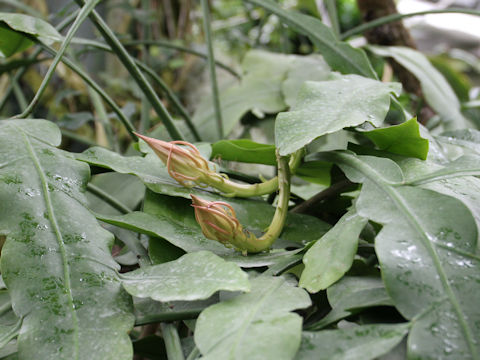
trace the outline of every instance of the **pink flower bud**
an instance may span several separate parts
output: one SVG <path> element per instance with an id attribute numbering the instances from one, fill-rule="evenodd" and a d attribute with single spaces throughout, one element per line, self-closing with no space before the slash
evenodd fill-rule
<path id="1" fill-rule="evenodd" d="M 228 247 L 232 246 L 242 251 L 250 250 L 249 243 L 257 240 L 254 234 L 243 228 L 237 219 L 234 209 L 227 202 L 215 201 L 213 202 L 205 200 L 191 194 L 192 201 L 192 205 L 195 209 L 195 217 L 202 230 L 203 234 L 209 239 L 218 241 Z"/>
<path id="2" fill-rule="evenodd" d="M 196 147 L 190 143 L 183 141 L 174 141 L 168 142 L 144 136 L 136 133 L 136 135 L 147 143 L 166 166 L 169 175 L 182 185 L 187 187 L 191 187 L 197 184 L 205 183 L 205 179 L 212 171 L 209 167 L 207 160 L 204 159 Z M 189 148 L 177 146 L 183 145 Z"/>

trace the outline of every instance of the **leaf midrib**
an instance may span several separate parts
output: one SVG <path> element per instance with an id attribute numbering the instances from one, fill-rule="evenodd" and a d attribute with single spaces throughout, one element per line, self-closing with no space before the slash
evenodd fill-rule
<path id="1" fill-rule="evenodd" d="M 474 344 L 475 344 L 469 325 L 465 321 L 466 316 L 463 312 L 457 299 L 450 285 L 449 285 L 447 276 L 444 271 L 439 258 L 430 240 L 426 235 L 427 231 L 424 230 L 422 226 L 412 214 L 413 213 L 408 206 L 402 199 L 394 187 L 379 181 L 378 178 L 369 176 L 368 171 L 365 171 L 365 168 L 370 169 L 374 174 L 378 173 L 368 165 L 363 163 L 359 164 L 357 158 L 353 158 L 346 162 L 356 163 L 358 170 L 362 172 L 369 181 L 373 182 L 385 192 L 395 204 L 398 209 L 403 213 L 407 220 L 421 235 L 422 243 L 427 250 L 431 257 L 439 275 L 439 278 L 450 302 L 457 316 L 459 323 L 466 338 L 469 349 L 471 354 L 474 359 L 478 359 L 478 355 Z"/>
<path id="2" fill-rule="evenodd" d="M 48 188 L 47 179 L 34 149 L 28 137 L 20 127 L 16 127 L 22 135 L 27 149 L 30 155 L 30 157 L 36 169 L 42 185 L 45 204 L 48 214 L 48 218 L 54 231 L 59 248 L 64 271 L 64 276 L 65 286 L 67 290 L 67 295 L 69 307 L 71 311 L 73 324 L 73 359 L 78 359 L 79 354 L 78 353 L 79 348 L 78 319 L 73 298 L 70 277 L 70 270 L 62 234 L 59 228 L 56 218 L 51 197 Z"/>

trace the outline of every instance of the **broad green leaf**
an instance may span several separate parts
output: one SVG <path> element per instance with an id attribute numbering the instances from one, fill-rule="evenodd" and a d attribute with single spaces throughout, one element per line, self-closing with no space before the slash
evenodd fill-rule
<path id="1" fill-rule="evenodd" d="M 384 128 L 375 129 L 371 131 L 363 132 L 364 135 L 374 142 L 377 147 L 381 150 L 385 150 L 397 154 L 409 157 L 415 157 L 424 160 L 427 158 L 429 144 L 428 140 L 421 137 L 418 123 L 416 118 L 413 118 L 401 124 Z"/>
<path id="2" fill-rule="evenodd" d="M 113 236 L 101 228 L 93 216 L 84 205 L 86 201 L 83 193 L 89 177 L 88 166 L 74 160 L 66 153 L 56 148 L 61 142 L 60 130 L 50 121 L 29 119 L 0 121 L 0 196 L 2 205 L 0 209 L 0 232 L 8 235 L 2 250 L 1 265 L 2 275 L 9 290 L 15 312 L 23 321 L 18 339 L 19 359 L 131 359 L 132 351 L 128 333 L 133 325 L 130 297 L 122 288 L 117 276 L 119 268 L 110 255 Z"/>
<path id="3" fill-rule="evenodd" d="M 285 79 L 282 85 L 282 92 L 286 103 L 290 108 L 295 106 L 297 100 L 297 96 L 302 86 L 305 81 L 320 81 L 327 80 L 331 74 L 330 68 L 323 59 L 323 58 L 318 55 L 316 56 L 312 56 L 296 57 L 293 62 L 291 67 L 288 71 Z"/>
<path id="4" fill-rule="evenodd" d="M 4 13 L 0 12 L 0 57 L 8 57 L 14 54 L 14 53 L 22 51 L 34 44 L 26 35 L 27 34 L 38 38 L 40 41 L 49 45 L 57 41 L 61 41 L 62 37 L 53 26 L 41 19 L 29 15 L 10 13 Z"/>
<path id="5" fill-rule="evenodd" d="M 122 284 L 131 295 L 142 298 L 149 297 L 155 300 L 164 302 L 168 301 L 183 300 L 187 301 L 207 299 L 219 290 L 240 291 L 249 291 L 250 287 L 247 274 L 240 269 L 237 265 L 227 262 L 209 251 L 200 252 L 187 254 L 172 262 L 146 267 L 121 275 Z"/>
<path id="6" fill-rule="evenodd" d="M 462 177 L 470 175 L 480 175 L 480 156 L 476 155 L 464 155 L 452 161 L 447 163 L 443 167 L 439 168 L 439 166 L 427 165 L 433 171 L 418 173 L 410 172 L 408 180 L 408 184 L 420 184 L 435 181 L 451 178 Z"/>
<path id="7" fill-rule="evenodd" d="M 195 342 L 202 354 L 204 359 L 220 359 L 224 360 L 237 359 L 276 359 L 280 360 L 292 359 L 297 351 L 300 344 L 301 336 L 302 318 L 290 311 L 310 306 L 310 300 L 307 293 L 303 290 L 294 286 L 282 278 L 259 276 L 251 280 L 252 292 L 229 298 L 202 311 L 197 321 L 195 331 Z"/>
<path id="8" fill-rule="evenodd" d="M 476 224 L 471 212 L 464 204 L 455 198 L 422 188 L 409 186 L 392 186 L 386 183 L 372 171 L 370 167 L 359 158 L 349 153 L 336 153 L 336 162 L 341 168 L 345 166 L 352 167 L 364 174 L 362 191 L 355 205 L 359 214 L 383 225 L 381 232 L 377 235 L 375 246 L 386 287 L 400 313 L 408 320 L 420 316 L 413 324 L 409 339 L 409 357 L 416 358 L 428 357 L 450 359 L 478 358 L 480 344 L 475 340 L 480 330 L 480 314 L 475 300 L 480 296 L 480 286 L 477 280 L 480 269 L 480 258 L 477 254 L 477 243 L 478 233 Z"/>
<path id="9" fill-rule="evenodd" d="M 460 110 L 460 104 L 453 90 L 440 72 L 434 68 L 425 56 L 421 53 L 413 49 L 404 47 L 391 47 L 369 46 L 371 51 L 380 56 L 391 57 L 417 77 L 420 82 L 423 93 L 428 104 L 444 119 L 446 128 L 451 129 L 465 128 L 469 122 L 465 119 Z"/>
<path id="10" fill-rule="evenodd" d="M 229 134 L 244 114 L 251 110 L 260 117 L 266 113 L 276 113 L 287 108 L 287 100 L 292 102 L 292 97 L 296 97 L 299 86 L 300 76 L 296 81 L 292 77 L 291 72 L 305 67 L 308 62 L 311 79 L 323 79 L 327 71 L 324 61 L 315 57 L 309 57 L 293 55 L 288 55 L 258 50 L 251 50 L 245 56 L 242 63 L 242 71 L 243 75 L 240 83 L 235 83 L 225 87 L 220 94 L 220 102 L 225 134 Z M 203 139 L 207 141 L 214 141 L 219 140 L 215 132 L 210 130 L 216 126 L 211 96 L 205 96 L 196 109 L 193 119 Z"/>
<path id="11" fill-rule="evenodd" d="M 309 326 L 309 329 L 318 330 L 337 321 L 357 313 L 363 309 L 368 307 L 385 306 L 393 305 L 392 301 L 386 291 L 383 283 L 381 279 L 377 277 L 365 276 L 345 276 L 326 290 L 330 305 L 332 309 L 326 316 L 319 321 Z"/>
<path id="12" fill-rule="evenodd" d="M 348 212 L 337 222 L 335 226 L 314 244 L 306 253 L 303 259 L 305 266 L 300 279 L 299 285 L 312 293 L 325 289 L 341 278 L 349 269 L 353 262 L 357 249 L 359 236 L 368 219 L 360 217 L 354 209 Z"/>
<path id="13" fill-rule="evenodd" d="M 391 350 L 399 343 L 408 332 L 409 324 L 373 324 L 371 325 L 353 326 L 345 329 L 327 330 L 316 332 L 304 332 L 302 335 L 302 341 L 300 349 L 295 359 L 300 360 L 354 360 L 359 359 L 366 360 L 375 359 Z"/>
<path id="14" fill-rule="evenodd" d="M 284 22 L 290 26 L 295 30 L 309 37 L 312 42 L 319 48 L 320 52 L 330 67 L 335 70 L 345 74 L 356 74 L 376 79 L 376 75 L 364 51 L 353 47 L 347 43 L 338 41 L 330 28 L 324 24 L 318 19 L 294 11 L 282 9 L 278 4 L 271 0 L 245 0 L 248 2 L 264 8 L 276 15 Z"/>
<path id="15" fill-rule="evenodd" d="M 212 158 L 220 158 L 224 160 L 236 161 L 250 163 L 254 163 L 270 165 L 276 165 L 275 146 L 273 145 L 263 144 L 257 143 L 248 139 L 240 139 L 236 140 L 221 140 L 212 144 Z"/>
<path id="16" fill-rule="evenodd" d="M 399 93 L 401 89 L 398 83 L 386 83 L 354 75 L 347 75 L 339 79 L 319 82 L 306 82 L 299 93 L 297 103 L 294 110 L 278 114 L 275 127 L 275 133 L 276 145 L 282 155 L 290 154 L 301 148 L 320 136 L 338 131 L 346 127 L 357 126 L 367 121 L 377 126 L 382 123 L 389 109 L 390 103 L 390 93 Z"/>

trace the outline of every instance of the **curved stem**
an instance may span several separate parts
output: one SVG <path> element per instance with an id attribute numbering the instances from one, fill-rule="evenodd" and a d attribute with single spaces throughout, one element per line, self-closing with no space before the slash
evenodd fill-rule
<path id="1" fill-rule="evenodd" d="M 110 28 L 94 9 L 89 16 L 93 23 L 128 71 L 147 98 L 158 115 L 160 117 L 172 139 L 177 140 L 185 140 L 177 128 L 173 119 L 161 101 L 153 88 L 132 58 Z M 84 2 L 83 0 L 75 0 L 75 2 L 81 6 L 83 6 Z"/>
<path id="2" fill-rule="evenodd" d="M 174 324 L 170 323 L 161 323 L 160 326 L 161 326 L 162 334 L 167 352 L 167 356 L 169 360 L 186 360 L 183 353 L 179 335 L 177 329 Z"/>
<path id="3" fill-rule="evenodd" d="M 118 200 L 106 192 L 102 189 L 91 183 L 87 183 L 87 190 L 101 199 L 117 210 L 124 214 L 130 213 L 132 211 L 128 207 Z"/>
<path id="4" fill-rule="evenodd" d="M 278 201 L 275 213 L 267 232 L 257 240 L 265 243 L 266 248 L 269 248 L 282 232 L 288 211 L 288 205 L 290 197 L 290 173 L 287 157 L 281 157 L 277 151 L 278 171 L 279 192 Z"/>
<path id="5" fill-rule="evenodd" d="M 86 18 L 93 10 L 100 0 L 90 0 L 83 5 L 79 13 L 64 39 L 61 46 L 47 72 L 39 88 L 34 97 L 30 103 L 24 111 L 20 114 L 13 117 L 16 118 L 24 118 L 31 114 L 34 108 L 38 103 L 40 98 L 43 94 L 54 73 L 57 66 L 60 62 L 64 54 L 74 35 Z"/>
<path id="6" fill-rule="evenodd" d="M 448 9 L 442 9 L 423 11 L 411 13 L 403 14 L 394 14 L 383 17 L 364 24 L 358 26 L 340 35 L 342 40 L 343 40 L 349 37 L 360 34 L 365 31 L 382 25 L 400 20 L 405 18 L 423 15 L 445 13 L 459 13 L 480 16 L 480 11 L 476 10 L 468 9 L 463 9 L 452 8 Z"/>

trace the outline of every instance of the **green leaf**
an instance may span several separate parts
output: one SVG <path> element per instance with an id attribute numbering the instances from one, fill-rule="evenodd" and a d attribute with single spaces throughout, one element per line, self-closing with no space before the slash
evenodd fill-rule
<path id="1" fill-rule="evenodd" d="M 418 123 L 416 118 L 413 118 L 401 124 L 384 128 L 375 129 L 371 131 L 363 132 L 364 135 L 374 142 L 377 147 L 382 150 L 409 157 L 415 157 L 424 160 L 427 158 L 429 144 L 428 140 L 421 137 Z"/>
<path id="2" fill-rule="evenodd" d="M 88 166 L 74 160 L 66 153 L 56 148 L 61 142 L 60 130 L 50 121 L 31 120 L 9 120 L 0 122 L 0 196 L 2 203 L 0 210 L 0 232 L 8 235 L 2 250 L 1 263 L 2 276 L 9 290 L 15 312 L 23 321 L 18 339 L 19 359 L 132 359 L 132 349 L 128 334 L 133 325 L 133 318 L 130 297 L 122 288 L 117 276 L 119 268 L 110 255 L 113 236 L 101 228 L 93 216 L 84 205 L 86 201 L 83 193 L 89 177 Z"/>
<path id="3" fill-rule="evenodd" d="M 308 66 L 310 79 L 317 80 L 325 79 L 329 70 L 323 60 L 313 57 L 281 54 L 258 50 L 250 50 L 245 56 L 242 63 L 242 71 L 243 75 L 240 83 L 234 83 L 227 86 L 220 92 L 220 101 L 224 131 L 228 135 L 243 116 L 250 110 L 260 117 L 264 114 L 275 113 L 286 109 L 288 104 L 295 98 L 303 78 L 297 72 Z M 205 96 L 196 109 L 193 119 L 203 139 L 211 142 L 219 140 L 216 134 L 210 130 L 215 126 L 214 110 L 211 105 L 212 101 L 211 96 Z M 297 79 L 293 78 L 298 75 Z"/>
<path id="4" fill-rule="evenodd" d="M 359 214 L 383 225 L 381 232 L 376 236 L 375 247 L 382 271 L 382 275 L 387 289 L 400 313 L 407 319 L 417 318 L 413 325 L 408 341 L 409 353 L 412 358 L 478 358 L 480 344 L 475 340 L 476 334 L 480 333 L 480 314 L 475 299 L 480 296 L 480 286 L 477 280 L 480 269 L 480 258 L 477 254 L 477 226 L 470 210 L 461 202 L 455 198 L 422 188 L 409 186 L 393 186 L 384 182 L 371 167 L 360 158 L 348 153 L 334 153 L 337 163 L 342 169 L 346 166 L 354 169 L 364 175 L 362 191 L 355 205 Z"/>
<path id="5" fill-rule="evenodd" d="M 195 342 L 205 359 L 222 359 L 226 360 L 235 359 L 276 359 L 280 360 L 292 359 L 300 346 L 302 320 L 300 316 L 290 312 L 296 309 L 304 308 L 310 306 L 310 299 L 305 291 L 293 286 L 282 278 L 260 276 L 251 280 L 252 292 L 233 297 L 205 309 L 198 318 L 195 330 Z"/>
<path id="6" fill-rule="evenodd" d="M 377 277 L 365 276 L 345 276 L 326 290 L 330 305 L 332 309 L 326 316 L 319 321 L 309 326 L 309 329 L 318 330 L 337 321 L 357 313 L 365 308 L 380 306 L 388 306 L 393 305 L 392 301 L 386 291 L 383 283 L 381 279 Z"/>
<path id="7" fill-rule="evenodd" d="M 281 9 L 278 4 L 271 0 L 245 0 L 248 2 L 264 8 L 276 15 L 284 22 L 290 26 L 295 30 L 309 37 L 312 42 L 319 48 L 320 52 L 330 67 L 335 70 L 345 74 L 356 74 L 376 79 L 376 75 L 364 51 L 353 47 L 347 43 L 338 41 L 330 28 L 324 24 L 318 19 L 294 11 Z"/>
<path id="8" fill-rule="evenodd" d="M 27 34 L 36 37 L 42 42 L 50 46 L 54 42 L 62 40 L 62 37 L 53 26 L 43 20 L 27 15 L 22 14 L 6 13 L 0 12 L 0 57 L 8 57 L 16 53 L 24 50 L 34 44 L 26 35 Z"/>
<path id="9" fill-rule="evenodd" d="M 297 169 L 295 175 L 300 177 L 305 180 L 315 184 L 317 184 L 329 186 L 331 182 L 331 177 L 330 175 L 332 164 L 328 162 L 318 161 L 304 161 Z"/>
<path id="10" fill-rule="evenodd" d="M 216 158 L 218 157 L 224 160 L 236 161 L 250 163 L 254 163 L 270 165 L 276 165 L 275 146 L 273 145 L 263 144 L 257 143 L 248 139 L 240 139 L 236 140 L 221 140 L 213 144 L 212 145 L 212 158 Z"/>
<path id="11" fill-rule="evenodd" d="M 413 49 L 404 47 L 390 47 L 368 46 L 371 51 L 380 56 L 391 57 L 417 77 L 420 82 L 423 93 L 428 104 L 444 119 L 446 128 L 451 129 L 465 128 L 469 122 L 465 119 L 460 110 L 460 104 L 454 92 L 448 83 L 439 71 L 434 68 L 423 54 Z"/>
<path id="12" fill-rule="evenodd" d="M 339 79 L 319 82 L 306 82 L 299 93 L 296 107 L 291 111 L 278 114 L 275 127 L 275 133 L 276 145 L 282 155 L 290 154 L 301 148 L 320 136 L 338 131 L 344 128 L 359 125 L 367 121 L 377 126 L 382 123 L 389 109 L 390 103 L 390 93 L 399 93 L 401 89 L 398 83 L 386 83 L 354 75 L 347 75 Z"/>
<path id="13" fill-rule="evenodd" d="M 249 291 L 250 287 L 247 274 L 242 271 L 237 265 L 227 262 L 207 250 L 195 253 L 187 254 L 174 261 L 149 267 L 145 267 L 121 275 L 122 283 L 124 287 L 131 295 L 142 298 L 149 297 L 155 300 L 164 302 L 168 301 L 183 300 L 189 301 L 206 299 L 219 290 L 240 291 Z"/>
<path id="14" fill-rule="evenodd" d="M 354 326 L 344 329 L 330 330 L 326 330 L 319 332 L 303 332 L 301 347 L 295 359 L 300 360 L 350 360 L 359 359 L 366 360 L 375 359 L 391 350 L 399 343 L 407 333 L 409 328 L 409 324 L 374 324 L 370 325 Z"/>
<path id="15" fill-rule="evenodd" d="M 360 217 L 354 209 L 348 212 L 321 238 L 307 251 L 303 259 L 305 266 L 300 279 L 299 285 L 312 293 L 314 293 L 327 288 L 342 277 L 350 268 L 353 262 L 357 249 L 359 236 L 368 219 Z"/>

